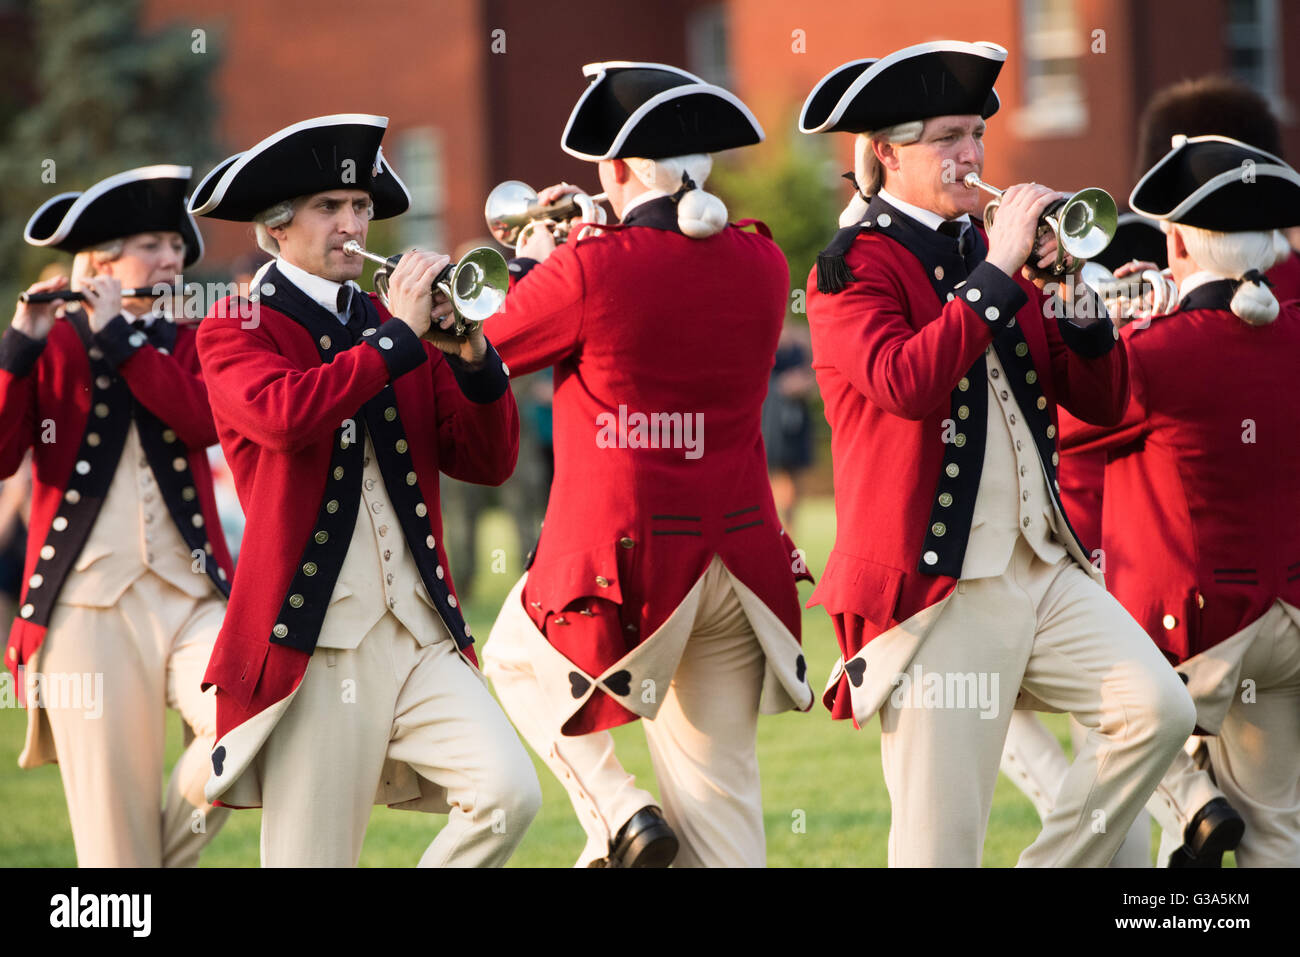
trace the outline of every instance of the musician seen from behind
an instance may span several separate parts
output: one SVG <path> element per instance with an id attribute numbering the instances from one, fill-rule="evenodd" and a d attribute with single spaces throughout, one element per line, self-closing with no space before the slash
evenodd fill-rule
<path id="1" fill-rule="evenodd" d="M 1300 603 L 1300 452 L 1300 411 L 1287 400 L 1300 359 L 1300 301 L 1279 303 L 1264 274 L 1292 253 L 1279 230 L 1300 220 L 1300 175 L 1277 156 L 1227 136 L 1173 136 L 1171 149 L 1140 180 L 1129 201 L 1134 209 L 1159 221 L 1167 234 L 1168 262 L 1180 289 L 1177 310 L 1122 331 L 1130 369 L 1131 395 L 1119 422 L 1073 427 L 1062 439 L 1067 447 L 1108 453 L 1102 535 L 1111 589 L 1185 678 L 1196 707 L 1198 731 L 1205 734 L 1210 767 L 1199 770 L 1181 750 L 1160 786 L 1174 806 L 1201 810 L 1189 824 L 1181 854 L 1208 843 L 1216 865 L 1224 844 L 1211 840 L 1226 799 L 1245 821 L 1233 830 L 1238 866 L 1300 867 Z"/>
<path id="2" fill-rule="evenodd" d="M 805 567 L 780 527 L 768 480 L 760 429 L 761 409 L 789 294 L 786 261 L 761 224 L 755 233 L 728 223 L 725 205 L 703 188 L 716 152 L 758 143 L 763 133 L 748 108 L 730 92 L 666 64 L 607 62 L 583 68 L 590 81 L 572 112 L 561 142 L 565 152 L 594 164 L 619 223 L 599 235 L 559 245 L 542 229 L 521 249 L 520 274 L 492 330 L 502 355 L 518 373 L 554 366 L 554 482 L 534 562 L 506 600 L 484 653 L 489 676 L 512 719 L 567 790 L 588 839 L 579 866 L 763 866 L 766 854 L 756 743 L 758 713 L 810 708 L 795 578 Z M 609 728 L 643 720 L 663 806 L 620 765 Z M 683 338 L 729 344 L 707 354 L 682 348 Z M 541 192 L 546 204 L 573 191 L 561 185 Z"/>
<path id="3" fill-rule="evenodd" d="M 388 307 L 356 286 L 364 261 L 343 248 L 350 240 L 364 245 L 371 218 L 392 218 L 409 208 L 409 193 L 380 151 L 387 117 L 345 114 L 308 119 L 281 130 L 214 168 L 196 190 L 190 207 L 201 216 L 255 223 L 259 244 L 277 259 L 257 278 L 251 318 L 228 302 L 216 306 L 199 333 L 200 358 L 211 386 L 219 436 L 248 518 L 229 613 L 204 680 L 217 688 L 217 737 L 207 794 L 229 806 L 262 808 L 262 865 L 356 866 L 373 804 L 450 814 L 419 862 L 426 866 L 502 865 L 521 840 L 541 801 L 538 783 L 527 753 L 477 670 L 471 634 L 447 570 L 438 496 L 439 472 L 473 483 L 499 484 L 511 474 L 519 445 L 517 412 L 502 363 L 480 328 L 453 338 L 451 304 L 433 297 L 433 283 L 449 258 L 425 251 L 407 252 L 390 278 Z"/>
<path id="4" fill-rule="evenodd" d="M 1006 191 L 989 234 L 970 218 L 984 203 L 962 180 L 983 168 L 985 123 L 1000 106 L 993 85 L 1007 52 L 994 44 L 937 41 L 842 65 L 820 81 L 803 106 L 802 131 L 856 133 L 856 177 L 862 193 L 810 278 L 809 313 L 815 365 L 831 430 L 837 518 L 837 540 L 813 599 L 831 615 L 842 650 L 824 699 L 834 715 L 862 725 L 880 714 L 882 762 L 892 810 L 888 858 L 892 866 L 979 865 L 1007 723 L 1015 706 L 1072 712 L 1089 731 L 1038 837 L 1019 859 L 1022 866 L 1101 866 L 1108 863 L 1195 720 L 1188 692 L 1131 616 L 1107 592 L 1067 521 L 1057 487 L 1059 403 L 1087 422 L 1114 423 L 1124 411 L 1128 388 L 1125 354 L 1103 307 L 1082 284 L 1070 284 L 1079 297 L 1055 301 L 1040 270 L 1054 263 L 1056 241 L 1035 242 L 1040 217 L 1060 195 L 1042 185 L 1017 184 Z M 935 681 L 940 687 L 952 700 L 934 700 Z"/>
<path id="5" fill-rule="evenodd" d="M 217 440 L 192 325 L 172 321 L 166 289 L 202 255 L 202 241 L 184 202 L 192 171 L 185 166 L 157 165 L 117 173 L 82 192 L 63 193 L 40 206 L 25 228 L 28 243 L 75 254 L 70 287 L 85 298 L 61 318 L 59 301 L 21 303 L 0 345 L 0 475 L 11 476 L 32 450 L 33 492 L 23 592 L 5 658 L 26 696 L 28 731 L 19 763 L 23 768 L 58 761 L 78 862 L 82 866 L 192 867 L 229 814 L 204 800 L 207 760 L 216 729 L 214 696 L 202 693 L 199 684 L 224 616 L 232 566 L 218 519 L 206 449 Z M 196 736 L 182 753 L 161 796 L 167 707 L 177 711 Z M 70 284 L 61 275 L 31 286 L 31 295 L 67 292 Z"/>

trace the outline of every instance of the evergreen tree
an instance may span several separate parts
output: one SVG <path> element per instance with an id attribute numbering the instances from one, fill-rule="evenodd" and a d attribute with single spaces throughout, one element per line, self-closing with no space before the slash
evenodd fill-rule
<path id="1" fill-rule="evenodd" d="M 42 202 L 62 192 L 81 190 L 108 175 L 138 166 L 166 163 L 192 165 L 200 177 L 217 158 L 212 134 L 215 105 L 210 83 L 220 59 L 211 30 L 197 35 L 190 25 L 173 25 L 146 34 L 140 27 L 140 0 L 29 0 L 18 5 L 25 15 L 27 74 L 32 82 L 31 101 L 19 110 L 0 110 L 0 176 L 6 187 L 0 193 L 0 261 L 8 264 L 0 278 L 0 296 L 10 303 L 45 264 L 65 254 L 29 246 L 22 240 L 23 224 Z M 5 307 L 3 322 L 11 315 Z"/>

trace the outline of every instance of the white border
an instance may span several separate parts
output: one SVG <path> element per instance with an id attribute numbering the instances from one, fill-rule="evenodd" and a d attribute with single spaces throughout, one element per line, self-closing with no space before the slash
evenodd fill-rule
<path id="1" fill-rule="evenodd" d="M 187 181 L 192 177 L 192 167 L 167 164 L 159 164 L 125 171 L 102 180 L 81 193 L 72 192 L 60 194 L 43 204 L 28 221 L 24 230 L 24 240 L 30 244 L 41 247 L 55 245 L 69 235 L 77 220 L 89 205 L 109 191 L 131 183 L 155 179 L 175 179 Z M 50 206 L 69 197 L 77 197 L 50 236 L 44 239 L 38 239 L 32 236 L 31 231 L 35 223 Z"/>
<path id="2" fill-rule="evenodd" d="M 807 114 L 812 102 L 827 83 L 847 71 L 850 67 L 859 66 L 867 68 L 872 64 L 878 62 L 877 58 L 869 57 L 846 62 L 835 68 L 822 77 L 807 96 L 801 109 L 799 119 L 799 130 L 803 133 L 812 133 L 822 131 L 807 127 Z M 835 107 L 841 102 L 837 100 Z"/>
<path id="3" fill-rule="evenodd" d="M 910 46 L 894 52 L 880 59 L 865 71 L 848 87 L 825 122 L 812 129 L 804 129 L 801 124 L 801 131 L 807 133 L 826 132 L 840 120 L 853 98 L 878 75 L 893 65 L 916 56 L 933 52 L 952 52 L 984 57 L 989 60 L 1004 63 L 1008 55 L 1006 49 L 988 41 L 933 41 Z M 993 90 L 996 101 L 1000 108 L 1000 99 Z"/>
<path id="4" fill-rule="evenodd" d="M 1254 164 L 1255 175 L 1275 176 L 1300 187 L 1300 175 L 1280 157 L 1241 141 L 1220 135 L 1205 135 L 1187 138 L 1177 134 L 1182 139 L 1142 177 L 1129 194 L 1129 207 L 1135 213 L 1157 221 L 1174 221 L 1195 206 L 1208 195 L 1233 181 L 1240 179 L 1242 169 L 1241 162 L 1228 170 L 1211 177 L 1171 210 L 1163 214 L 1150 212 L 1139 207 L 1134 201 L 1137 194 L 1152 177 L 1184 149 L 1193 144 L 1208 142 L 1219 142 L 1238 147 L 1276 162 Z"/>

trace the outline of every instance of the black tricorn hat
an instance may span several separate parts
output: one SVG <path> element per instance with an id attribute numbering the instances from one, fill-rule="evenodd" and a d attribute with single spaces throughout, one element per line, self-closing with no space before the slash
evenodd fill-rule
<path id="1" fill-rule="evenodd" d="M 1188 138 L 1179 134 L 1173 138 L 1172 149 L 1141 178 L 1128 200 L 1132 210 L 1148 217 L 1211 230 L 1229 232 L 1280 229 L 1300 224 L 1300 175 L 1277 156 L 1228 137 L 1211 135 Z"/>
<path id="2" fill-rule="evenodd" d="M 1001 103 L 993 87 L 1008 51 L 990 42 L 935 41 L 902 48 L 880 59 L 865 58 L 840 65 L 822 78 L 807 97 L 800 114 L 799 129 L 805 133 L 843 132 L 862 133 L 888 128 L 897 124 L 939 116 L 977 114 L 986 119 L 997 111 Z"/>
<path id="3" fill-rule="evenodd" d="M 563 150 L 580 159 L 592 161 L 631 157 L 654 159 L 698 153 L 709 153 L 760 143 L 764 138 L 763 130 L 747 106 L 732 93 L 679 68 L 653 63 L 610 61 L 583 66 L 584 75 L 592 78 L 570 115 L 560 143 Z"/>
<path id="4" fill-rule="evenodd" d="M 246 223 L 276 203 L 334 189 L 360 189 L 371 193 L 375 219 L 389 218 L 404 213 L 411 203 L 408 189 L 384 159 L 380 146 L 389 118 L 365 114 L 337 114 L 305 120 L 275 132 L 246 151 L 227 158 L 204 177 L 191 198 L 190 210 L 197 215 Z"/>
<path id="5" fill-rule="evenodd" d="M 1162 269 L 1168 266 L 1166 237 L 1158 222 L 1133 212 L 1127 212 L 1119 215 L 1115 236 L 1103 251 L 1091 259 L 1112 271 L 1131 261 L 1152 262 Z"/>
<path id="6" fill-rule="evenodd" d="M 146 232 L 175 231 L 182 235 L 186 248 L 184 266 L 191 266 L 202 258 L 203 243 L 195 221 L 187 211 L 185 195 L 193 171 L 187 166 L 161 164 L 128 170 L 103 179 L 83 192 L 70 192 L 57 195 L 40 206 L 25 225 L 24 238 L 31 245 L 57 249 L 74 254 L 106 242 Z"/>

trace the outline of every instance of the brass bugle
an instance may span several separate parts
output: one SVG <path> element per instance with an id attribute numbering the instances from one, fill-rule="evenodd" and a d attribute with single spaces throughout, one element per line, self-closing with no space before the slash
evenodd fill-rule
<path id="1" fill-rule="evenodd" d="M 1064 199 L 1058 199 L 1048 206 L 1040 218 L 1039 238 L 1047 231 L 1057 239 L 1056 259 L 1051 272 L 1060 276 L 1064 271 L 1064 259 L 1067 254 L 1078 261 L 1088 260 L 1102 252 L 1114 238 L 1118 224 L 1118 212 L 1115 202 L 1108 192 L 1099 188 L 1085 188 Z M 992 229 L 996 212 L 1004 192 L 983 181 L 973 170 L 964 177 L 963 182 L 967 187 L 981 189 L 995 196 L 984 209 L 985 229 Z"/>
<path id="2" fill-rule="evenodd" d="M 23 292 L 18 297 L 19 303 L 36 304 L 60 301 L 86 301 L 86 297 L 83 292 L 69 289 L 64 289 L 55 291 L 35 293 Z M 154 298 L 157 294 L 152 286 L 147 288 L 133 288 L 121 289 L 120 299 L 139 298 Z"/>
<path id="3" fill-rule="evenodd" d="M 1170 270 L 1149 269 L 1117 279 L 1105 266 L 1095 262 L 1087 262 L 1081 269 L 1079 278 L 1101 297 L 1113 318 L 1144 319 L 1166 314 L 1177 304 L 1179 290 Z"/>
<path id="4" fill-rule="evenodd" d="M 507 246 L 516 246 L 536 224 L 545 224 L 550 228 L 558 244 L 564 242 L 568 237 L 574 220 L 580 219 L 588 223 L 606 223 L 605 210 L 598 204 L 607 200 L 606 193 L 590 195 L 581 192 L 567 195 L 550 204 L 539 204 L 537 192 L 521 181 L 509 180 L 496 185 L 485 202 L 485 217 L 490 232 L 497 241 Z M 583 227 L 576 239 L 589 227 Z"/>
<path id="5" fill-rule="evenodd" d="M 434 279 L 433 289 L 444 293 L 453 306 L 455 323 L 450 331 L 455 335 L 463 337 L 500 309 L 504 303 L 509 286 L 509 271 L 504 257 L 492 247 L 483 246 L 470 250 L 457 262 L 448 264 Z M 375 290 L 386 308 L 390 308 L 388 295 L 389 279 L 402 257 L 398 256 L 386 257 L 367 251 L 356 240 L 348 240 L 343 247 L 344 254 L 363 257 L 379 265 L 374 275 Z"/>

